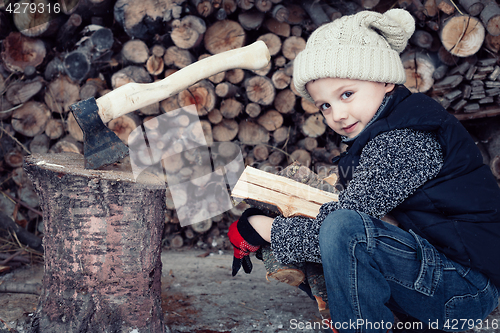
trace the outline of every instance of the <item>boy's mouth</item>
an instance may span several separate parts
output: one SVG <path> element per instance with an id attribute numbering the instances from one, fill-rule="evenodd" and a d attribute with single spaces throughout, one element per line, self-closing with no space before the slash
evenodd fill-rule
<path id="1" fill-rule="evenodd" d="M 359 122 L 355 122 L 354 124 L 349 125 L 342 128 L 346 133 L 350 133 L 355 130 L 356 126 L 358 123 Z"/>

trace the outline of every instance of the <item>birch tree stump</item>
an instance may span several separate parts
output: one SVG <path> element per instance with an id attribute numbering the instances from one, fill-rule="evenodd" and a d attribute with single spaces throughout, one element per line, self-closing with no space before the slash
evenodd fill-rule
<path id="1" fill-rule="evenodd" d="M 35 187 L 43 209 L 45 262 L 42 294 L 32 322 L 31 332 L 67 333 L 72 332 L 164 332 L 161 305 L 161 239 L 164 222 L 165 190 L 158 178 L 147 174 L 134 183 L 131 171 L 123 171 L 114 166 L 105 170 L 85 170 L 82 155 L 64 153 L 46 155 L 34 154 L 25 159 L 24 167 Z"/>

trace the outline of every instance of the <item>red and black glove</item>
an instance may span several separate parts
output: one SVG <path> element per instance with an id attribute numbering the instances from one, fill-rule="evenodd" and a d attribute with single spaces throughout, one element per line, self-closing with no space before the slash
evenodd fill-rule
<path id="1" fill-rule="evenodd" d="M 242 265 L 245 273 L 249 274 L 252 269 L 252 264 L 249 256 L 251 252 L 257 252 L 262 245 L 268 244 L 255 230 L 248 221 L 248 218 L 255 215 L 265 215 L 262 211 L 256 208 L 250 208 L 245 210 L 240 219 L 231 224 L 229 228 L 228 235 L 230 241 L 234 248 L 234 253 L 232 269 L 232 276 L 236 275 L 241 267 Z"/>

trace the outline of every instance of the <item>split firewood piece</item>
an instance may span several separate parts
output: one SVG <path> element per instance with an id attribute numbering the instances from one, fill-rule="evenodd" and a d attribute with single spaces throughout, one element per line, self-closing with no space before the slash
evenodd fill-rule
<path id="1" fill-rule="evenodd" d="M 50 118 L 48 121 L 45 128 L 45 134 L 52 140 L 60 138 L 64 133 L 64 127 L 63 122 L 59 119 Z"/>
<path id="2" fill-rule="evenodd" d="M 147 40 L 155 36 L 161 30 L 164 23 L 169 21 L 173 18 L 179 18 L 183 10 L 181 6 L 186 0 L 146 0 L 142 1 L 124 0 L 118 0 L 114 6 L 114 18 L 123 28 L 126 33 L 131 37 Z"/>
<path id="3" fill-rule="evenodd" d="M 238 22 L 230 20 L 224 20 L 213 23 L 207 30 L 204 37 L 204 43 L 205 47 L 211 54 L 215 54 L 234 49 L 240 48 L 245 45 L 246 34 L 244 30 Z"/>
<path id="4" fill-rule="evenodd" d="M 191 224 L 190 227 L 197 233 L 202 234 L 207 232 L 211 229 L 212 225 L 212 220 L 210 219 L 209 219 L 196 223 Z"/>
<path id="5" fill-rule="evenodd" d="M 165 65 L 170 66 L 174 66 L 178 68 L 183 68 L 193 63 L 195 59 L 191 53 L 187 50 L 182 49 L 176 46 L 170 46 L 166 51 L 163 58 Z"/>
<path id="6" fill-rule="evenodd" d="M 238 15 L 238 21 L 245 30 L 256 30 L 260 28 L 263 22 L 265 17 L 265 13 L 258 11 L 253 10 L 251 11 L 246 11 L 239 14 Z M 253 6 L 253 1 L 252 4 Z"/>
<path id="7" fill-rule="evenodd" d="M 291 81 L 291 76 L 288 76 L 283 69 L 275 70 L 272 76 L 271 79 L 275 88 L 280 90 L 284 89 L 288 87 Z"/>
<path id="8" fill-rule="evenodd" d="M 297 162 L 302 165 L 308 168 L 311 164 L 312 160 L 311 155 L 307 150 L 301 149 L 296 149 L 290 154 L 289 159 L 289 163 Z"/>
<path id="9" fill-rule="evenodd" d="M 275 55 L 281 50 L 282 46 L 281 39 L 276 34 L 272 33 L 268 33 L 262 35 L 257 38 L 257 40 L 261 40 L 265 43 L 269 50 L 270 55 L 273 56 Z"/>
<path id="10" fill-rule="evenodd" d="M 269 155 L 269 150 L 267 146 L 263 144 L 258 144 L 260 145 L 256 145 L 252 150 L 252 154 L 256 161 L 266 161 Z"/>
<path id="11" fill-rule="evenodd" d="M 238 115 L 242 113 L 243 109 L 243 104 L 237 100 L 233 98 L 229 98 L 221 101 L 220 106 L 220 111 L 223 116 L 228 119 L 232 119 L 237 117 Z"/>
<path id="12" fill-rule="evenodd" d="M 53 145 L 50 149 L 48 153 L 51 154 L 57 154 L 66 152 L 71 153 L 82 154 L 83 152 L 83 143 L 79 142 L 69 134 L 62 139 L 58 140 L 56 144 Z"/>
<path id="13" fill-rule="evenodd" d="M 305 39 L 301 37 L 293 36 L 289 36 L 283 43 L 282 48 L 282 52 L 285 57 L 290 60 L 291 60 L 295 59 L 296 55 L 305 49 L 306 43 Z"/>
<path id="14" fill-rule="evenodd" d="M 439 10 L 448 15 L 455 13 L 455 7 L 452 2 L 451 0 L 436 0 L 436 5 Z"/>
<path id="15" fill-rule="evenodd" d="M 307 18 L 307 14 L 303 8 L 299 5 L 297 4 L 285 4 L 289 11 L 289 16 L 287 20 L 288 23 L 292 25 L 297 24 L 303 24 L 303 23 Z"/>
<path id="16" fill-rule="evenodd" d="M 269 133 L 264 127 L 257 123 L 250 121 L 243 121 L 239 123 L 238 138 L 241 143 L 249 145 L 255 145 L 263 143 L 268 143 L 270 138 Z"/>
<path id="17" fill-rule="evenodd" d="M 208 80 L 215 84 L 221 83 L 225 78 L 225 72 L 220 72 L 218 73 L 213 75 L 209 77 L 208 76 Z M 198 57 L 198 61 L 209 57 L 212 55 L 208 54 L 203 54 Z"/>
<path id="18" fill-rule="evenodd" d="M 311 1 L 307 1 L 305 0 L 300 3 L 305 10 L 315 25 L 318 27 L 322 25 L 331 21 L 325 12 L 320 2 Z M 367 3 L 370 3 L 374 1 L 379 1 L 375 0 L 366 0 L 363 2 Z M 373 7 L 371 7 L 367 8 L 367 7 L 364 8 L 369 9 Z"/>
<path id="19" fill-rule="evenodd" d="M 226 14 L 226 16 L 233 14 L 238 8 L 238 6 L 236 0 L 222 0 L 221 6 L 220 7 Z"/>
<path id="20" fill-rule="evenodd" d="M 203 80 L 191 86 L 187 90 L 182 91 L 177 95 L 178 101 L 180 107 L 184 107 L 190 105 L 195 104 L 198 112 L 198 115 L 202 116 L 207 114 L 215 108 L 216 100 L 215 89 L 212 83 L 207 80 Z"/>
<path id="21" fill-rule="evenodd" d="M 275 98 L 275 90 L 274 86 L 269 78 L 262 76 L 254 76 L 254 77 L 247 79 L 244 84 L 246 90 L 246 94 L 249 100 L 256 103 L 263 105 L 271 105 Z"/>
<path id="22" fill-rule="evenodd" d="M 484 27 L 478 18 L 465 15 L 454 15 L 443 20 L 441 27 L 440 38 L 444 47 L 453 55 L 460 57 L 467 57 L 473 55 L 479 51 L 484 41 L 485 35 L 485 31 Z"/>
<path id="23" fill-rule="evenodd" d="M 124 85 L 131 82 L 144 83 L 151 83 L 152 81 L 151 77 L 144 67 L 140 66 L 131 65 L 124 68 L 114 73 L 111 78 L 111 82 L 113 89 L 115 89 Z"/>
<path id="24" fill-rule="evenodd" d="M 270 245 L 262 247 L 262 252 L 263 262 L 266 269 L 266 278 L 272 278 L 295 287 L 299 286 L 305 279 L 305 274 L 303 266 L 304 264 L 300 263 L 296 264 L 289 264 L 285 265 L 276 260 L 271 249 Z"/>
<path id="25" fill-rule="evenodd" d="M 10 84 L 5 93 L 5 98 L 11 103 L 15 105 L 24 103 L 31 99 L 35 95 L 41 90 L 44 85 L 43 79 L 39 76 L 38 76 L 31 80 L 20 81 Z"/>
<path id="26" fill-rule="evenodd" d="M 19 133 L 29 137 L 33 137 L 43 132 L 48 121 L 50 117 L 50 111 L 45 104 L 39 102 L 31 101 L 26 103 L 25 103 L 20 107 L 16 109 L 12 115 L 12 119 L 11 124 L 15 131 Z"/>
<path id="27" fill-rule="evenodd" d="M 306 137 L 298 142 L 297 144 L 299 147 L 308 151 L 311 152 L 318 147 L 318 140 L 317 142 L 316 138 Z"/>
<path id="28" fill-rule="evenodd" d="M 149 49 L 147 45 L 142 40 L 138 39 L 134 39 L 126 42 L 123 46 L 121 53 L 123 59 L 125 63 L 140 64 L 145 64 L 149 57 Z"/>
<path id="29" fill-rule="evenodd" d="M 270 71 L 272 67 L 272 62 L 268 62 L 266 66 L 260 69 L 254 70 L 252 70 L 252 72 L 258 75 L 263 76 L 267 76 L 267 75 Z"/>
<path id="30" fill-rule="evenodd" d="M 309 137 L 315 138 L 320 136 L 324 134 L 326 130 L 327 125 L 324 122 L 324 118 L 322 114 L 320 113 L 315 113 L 317 114 L 310 115 L 303 123 L 300 127 L 303 134 Z"/>
<path id="31" fill-rule="evenodd" d="M 66 76 L 60 76 L 52 81 L 49 85 L 44 97 L 45 102 L 52 112 L 65 113 L 69 111 L 69 107 L 80 99 L 80 86 L 72 81 Z"/>
<path id="32" fill-rule="evenodd" d="M 472 16 L 476 16 L 480 14 L 483 10 L 485 6 L 485 5 L 484 1 L 480 0 L 459 0 L 460 5 Z"/>
<path id="33" fill-rule="evenodd" d="M 23 163 L 23 153 L 19 150 L 16 148 L 6 153 L 3 158 L 4 162 L 10 167 L 14 169 L 17 168 L 21 167 Z"/>
<path id="34" fill-rule="evenodd" d="M 12 32 L 3 40 L 2 47 L 1 57 L 6 68 L 12 72 L 23 72 L 29 66 L 37 67 L 42 63 L 46 55 L 46 49 L 43 40 L 27 37 L 18 32 Z"/>
<path id="35" fill-rule="evenodd" d="M 304 112 L 310 114 L 314 114 L 320 111 L 319 109 L 314 103 L 307 99 L 302 97 L 301 100 L 301 105 Z"/>
<path id="36" fill-rule="evenodd" d="M 273 136 L 273 140 L 276 144 L 280 144 L 292 138 L 294 138 L 293 134 L 294 132 L 290 127 L 282 126 L 274 131 L 272 135 Z"/>
<path id="37" fill-rule="evenodd" d="M 278 4 L 272 8 L 271 14 L 273 18 L 280 22 L 285 22 L 287 21 L 290 14 L 290 10 L 281 4 Z"/>
<path id="38" fill-rule="evenodd" d="M 60 10 L 59 4 L 55 4 L 46 0 L 20 0 L 22 1 L 15 2 L 21 6 L 17 10 L 12 11 L 14 26 L 24 35 L 30 37 L 47 36 L 57 32 L 58 28 L 62 21 L 56 17 L 56 13 Z"/>
<path id="39" fill-rule="evenodd" d="M 233 84 L 238 84 L 242 82 L 244 80 L 245 76 L 245 72 L 244 70 L 240 68 L 238 68 L 227 71 L 226 70 L 225 79 L 228 81 Z"/>
<path id="40" fill-rule="evenodd" d="M 232 191 L 231 195 L 235 198 L 248 199 L 277 207 L 279 213 L 286 217 L 297 216 L 316 217 L 322 204 L 332 201 L 338 201 L 338 195 L 324 191 L 318 189 L 291 179 L 265 172 L 249 166 L 247 166 Z"/>
<path id="41" fill-rule="evenodd" d="M 9 102 L 6 98 L 0 98 L 0 120 L 9 119 L 14 111 L 14 105 Z"/>
<path id="42" fill-rule="evenodd" d="M 271 32 L 277 35 L 285 38 L 290 36 L 291 28 L 289 23 L 285 22 L 280 22 L 273 18 L 268 18 L 264 23 L 265 28 L 267 29 Z"/>
<path id="43" fill-rule="evenodd" d="M 485 38 L 485 47 L 489 50 L 493 52 L 495 54 L 499 52 L 500 50 L 500 36 L 493 36 L 490 34 L 488 32 Z"/>
<path id="44" fill-rule="evenodd" d="M 211 0 L 191 0 L 191 2 L 196 8 L 198 14 L 203 17 L 207 17 L 211 15 L 213 13 L 214 9 L 213 5 Z"/>
<path id="45" fill-rule="evenodd" d="M 274 106 L 276 110 L 283 114 L 290 114 L 294 112 L 295 111 L 296 97 L 294 93 L 289 89 L 284 89 L 277 94 L 275 99 L 274 102 Z"/>
<path id="46" fill-rule="evenodd" d="M 127 114 L 112 120 L 106 126 L 113 131 L 125 144 L 128 144 L 128 138 L 131 132 L 139 126 L 140 120 L 137 115 L 133 113 Z"/>
<path id="47" fill-rule="evenodd" d="M 146 63 L 146 68 L 148 72 L 152 75 L 156 76 L 159 75 L 163 72 L 164 68 L 164 64 L 163 57 L 165 53 L 165 49 L 162 45 L 156 44 L 150 50 L 151 54 Z"/>
<path id="48" fill-rule="evenodd" d="M 182 49 L 189 49 L 195 47 L 199 45 L 203 39 L 204 34 L 206 30 L 206 26 L 205 21 L 201 18 L 197 16 L 191 15 L 187 15 L 180 19 L 174 20 L 171 24 L 173 29 L 170 35 L 175 45 Z"/>
<path id="49" fill-rule="evenodd" d="M 269 131 L 274 131 L 279 128 L 283 125 L 284 119 L 281 113 L 280 113 L 275 110 L 268 110 L 267 112 L 260 116 L 257 120 L 258 124 L 259 124 Z"/>
<path id="50" fill-rule="evenodd" d="M 433 60 L 427 53 L 411 51 L 403 54 L 401 58 L 406 75 L 407 81 L 406 79 L 405 85 L 409 90 L 415 93 L 420 92 L 424 93 L 431 89 L 434 83 L 433 75 L 436 68 Z"/>
<path id="51" fill-rule="evenodd" d="M 283 161 L 285 157 L 284 153 L 278 150 L 274 150 L 269 156 L 267 160 L 271 165 L 276 166 L 280 165 Z"/>
<path id="52" fill-rule="evenodd" d="M 44 133 L 37 135 L 33 137 L 33 139 L 29 145 L 29 150 L 30 150 L 32 154 L 38 153 L 39 154 L 44 154 L 48 152 L 50 147 L 50 138 L 46 135 Z"/>
<path id="53" fill-rule="evenodd" d="M 69 136 L 73 137 L 76 141 L 83 142 L 83 132 L 81 128 L 77 122 L 72 112 L 70 112 L 67 117 L 65 126 Z"/>
<path id="54" fill-rule="evenodd" d="M 411 43 L 421 48 L 425 49 L 429 49 L 432 47 L 434 38 L 433 37 L 430 33 L 424 30 L 416 30 L 412 36 L 410 40 Z"/>
<path id="55" fill-rule="evenodd" d="M 89 98 L 98 96 L 99 93 L 104 90 L 106 86 L 106 82 L 103 79 L 99 78 L 91 78 L 86 81 L 81 87 L 79 92 L 81 100 L 85 100 Z"/>
<path id="56" fill-rule="evenodd" d="M 233 97 L 238 93 L 239 87 L 229 82 L 221 82 L 215 87 L 215 91 L 216 95 L 222 98 L 228 98 Z"/>
<path id="57" fill-rule="evenodd" d="M 326 14 L 330 20 L 331 21 L 332 21 L 341 17 L 342 17 L 342 13 L 337 9 L 328 5 L 325 3 L 321 3 L 322 6 Z"/>
<path id="58" fill-rule="evenodd" d="M 255 118 L 259 116 L 261 112 L 261 106 L 257 103 L 255 103 L 251 102 L 253 103 L 248 103 L 245 107 L 245 113 L 247 113 L 251 118 Z"/>
<path id="59" fill-rule="evenodd" d="M 239 7 L 244 10 L 249 10 L 253 8 L 254 6 L 254 0 L 236 0 L 238 7 Z"/>
<path id="60" fill-rule="evenodd" d="M 214 109 L 208 113 L 207 117 L 210 123 L 215 125 L 220 123 L 223 119 L 223 117 L 219 109 Z"/>
<path id="61" fill-rule="evenodd" d="M 222 121 L 218 124 L 213 127 L 212 130 L 213 139 L 216 141 L 223 142 L 231 141 L 237 136 L 239 128 L 238 122 L 232 119 L 222 119 Z"/>
<path id="62" fill-rule="evenodd" d="M 489 34 L 493 36 L 500 36 L 500 7 L 497 2 L 493 1 L 489 1 L 481 12 L 480 17 Z"/>
<path id="63" fill-rule="evenodd" d="M 273 5 L 273 3 L 269 0 L 255 0 L 255 8 L 264 13 L 266 13 L 272 9 Z"/>
<path id="64" fill-rule="evenodd" d="M 76 34 L 76 30 L 80 27 L 83 21 L 82 16 L 76 13 L 72 13 L 67 20 L 61 27 L 57 34 L 57 39 L 58 43 L 57 48 L 60 50 L 65 50 L 71 45 Z"/>

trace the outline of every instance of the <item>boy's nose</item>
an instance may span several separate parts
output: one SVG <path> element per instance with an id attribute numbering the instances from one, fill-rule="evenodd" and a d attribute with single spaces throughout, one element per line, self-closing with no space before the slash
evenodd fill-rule
<path id="1" fill-rule="evenodd" d="M 332 116 L 333 121 L 338 122 L 343 120 L 347 118 L 348 116 L 348 112 L 346 108 L 344 107 L 336 107 L 331 114 Z"/>

